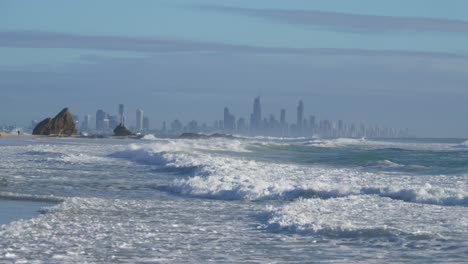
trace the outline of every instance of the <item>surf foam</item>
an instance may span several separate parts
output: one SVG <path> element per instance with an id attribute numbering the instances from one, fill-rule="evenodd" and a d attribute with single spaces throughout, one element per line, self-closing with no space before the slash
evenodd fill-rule
<path id="1" fill-rule="evenodd" d="M 445 207 L 406 203 L 402 201 L 393 201 L 389 198 L 384 198 L 376 196 L 363 195 L 353 196 L 326 200 L 316 199 L 301 199 L 280 207 L 267 207 L 269 215 L 265 224 L 266 228 L 273 231 L 285 231 L 305 234 L 310 233 L 330 236 L 359 237 L 386 236 L 424 236 L 429 238 L 449 236 L 456 232 L 464 232 L 468 226 L 468 218 L 463 208 L 455 209 L 449 209 Z M 445 225 L 433 225 L 434 222 L 443 222 Z"/>

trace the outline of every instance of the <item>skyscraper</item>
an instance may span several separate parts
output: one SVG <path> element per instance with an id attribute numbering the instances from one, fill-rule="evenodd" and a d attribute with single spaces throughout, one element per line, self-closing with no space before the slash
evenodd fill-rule
<path id="1" fill-rule="evenodd" d="M 136 112 L 136 123 L 135 130 L 138 132 L 142 132 L 143 128 L 143 115 L 144 113 L 142 109 L 137 109 Z"/>
<path id="2" fill-rule="evenodd" d="M 143 131 L 148 132 L 149 130 L 149 118 L 146 116 L 144 116 L 143 119 Z"/>
<path id="3" fill-rule="evenodd" d="M 104 130 L 104 121 L 107 117 L 107 115 L 102 109 L 98 109 L 96 113 L 96 130 Z"/>
<path id="4" fill-rule="evenodd" d="M 298 133 L 302 133 L 303 125 L 303 116 L 304 108 L 302 100 L 300 100 L 297 109 L 297 127 Z"/>
<path id="5" fill-rule="evenodd" d="M 286 123 L 286 111 L 285 109 L 281 109 L 280 116 L 280 121 L 281 127 L 285 127 Z"/>
<path id="6" fill-rule="evenodd" d="M 91 114 L 88 114 L 84 116 L 84 119 L 82 125 L 82 129 L 83 131 L 87 131 L 91 130 L 91 118 L 92 118 Z"/>
<path id="7" fill-rule="evenodd" d="M 261 127 L 262 119 L 261 110 L 260 97 L 256 97 L 254 100 L 253 109 L 253 113 L 251 114 L 250 127 L 252 132 L 257 132 L 259 131 Z"/>
<path id="8" fill-rule="evenodd" d="M 235 116 L 230 113 L 228 108 L 226 106 L 224 109 L 224 121 L 223 119 L 224 126 L 224 130 L 227 132 L 233 132 L 235 129 Z"/>
<path id="9" fill-rule="evenodd" d="M 118 112 L 119 116 L 119 121 L 121 124 L 125 125 L 124 114 L 124 104 L 119 104 Z"/>
<path id="10" fill-rule="evenodd" d="M 247 131 L 247 127 L 246 122 L 244 118 L 240 117 L 237 122 L 237 130 L 239 133 L 243 133 Z"/>

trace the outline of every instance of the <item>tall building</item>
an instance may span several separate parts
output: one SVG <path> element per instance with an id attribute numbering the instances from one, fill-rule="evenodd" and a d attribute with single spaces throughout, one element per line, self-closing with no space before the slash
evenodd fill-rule
<path id="1" fill-rule="evenodd" d="M 300 100 L 297 109 L 297 122 L 296 126 L 297 126 L 298 133 L 302 133 L 303 125 L 303 118 L 304 108 L 302 100 Z"/>
<path id="2" fill-rule="evenodd" d="M 286 123 L 286 111 L 285 109 L 281 109 L 280 114 L 280 121 L 281 127 L 285 127 Z"/>
<path id="3" fill-rule="evenodd" d="M 237 122 L 237 130 L 239 133 L 243 133 L 247 132 L 247 127 L 246 120 L 242 117 L 240 117 Z"/>
<path id="4" fill-rule="evenodd" d="M 338 123 L 338 136 L 340 137 L 344 136 L 344 124 L 343 120 L 339 120 Z"/>
<path id="5" fill-rule="evenodd" d="M 91 130 L 91 118 L 92 118 L 91 114 L 87 114 L 86 116 L 85 114 L 82 124 L 82 129 L 83 131 L 87 131 Z"/>
<path id="6" fill-rule="evenodd" d="M 148 132 L 149 130 L 149 118 L 146 116 L 144 116 L 143 119 L 143 131 Z"/>
<path id="7" fill-rule="evenodd" d="M 228 108 L 226 106 L 224 109 L 224 113 L 223 126 L 225 131 L 228 132 L 234 132 L 236 124 L 235 126 L 236 117 L 230 113 Z"/>
<path id="8" fill-rule="evenodd" d="M 310 115 L 312 116 L 309 116 L 309 125 L 312 130 L 314 130 L 316 127 L 316 117 L 314 115 Z"/>
<path id="9" fill-rule="evenodd" d="M 124 125 L 125 125 L 124 112 L 124 104 L 119 104 L 118 112 L 119 116 L 118 114 L 119 118 L 119 122 Z"/>
<path id="10" fill-rule="evenodd" d="M 252 132 L 258 132 L 262 126 L 261 127 L 262 122 L 261 107 L 260 101 L 260 97 L 256 97 L 254 100 L 253 108 L 253 112 L 251 115 L 250 123 L 250 127 Z"/>
<path id="11" fill-rule="evenodd" d="M 103 121 L 102 124 L 103 124 L 102 129 L 103 130 L 109 130 L 110 128 L 110 122 L 109 118 L 106 117 Z"/>
<path id="12" fill-rule="evenodd" d="M 120 123 L 124 124 L 121 122 L 121 118 L 120 115 L 115 115 L 113 116 L 108 116 L 109 122 L 109 128 L 113 129 L 119 125 Z"/>
<path id="13" fill-rule="evenodd" d="M 171 132 L 174 133 L 180 133 L 182 130 L 182 123 L 177 119 L 175 120 L 171 123 Z"/>
<path id="14" fill-rule="evenodd" d="M 135 130 L 138 132 L 142 132 L 143 130 L 143 114 L 144 114 L 143 110 L 139 108 L 139 109 L 136 110 L 136 123 Z"/>
<path id="15" fill-rule="evenodd" d="M 196 133 L 200 131 L 199 130 L 198 124 L 195 120 L 191 120 L 193 121 L 190 121 L 187 125 L 185 130 L 188 132 L 192 133 Z"/>
<path id="16" fill-rule="evenodd" d="M 107 115 L 102 109 L 98 109 L 96 113 L 96 118 L 95 123 L 96 121 L 96 130 L 104 130 L 104 120 L 107 119 Z"/>

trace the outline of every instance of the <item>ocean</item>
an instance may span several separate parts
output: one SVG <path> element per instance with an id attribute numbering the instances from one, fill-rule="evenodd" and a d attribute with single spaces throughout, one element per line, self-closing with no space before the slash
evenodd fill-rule
<path id="1" fill-rule="evenodd" d="M 420 263 L 460 263 L 468 260 L 468 141 L 461 139 L 331 139 L 258 137 L 229 139 L 162 139 L 149 135 L 139 140 L 125 139 L 37 138 L 31 137 L 0 139 L 0 209 L 10 207 L 10 220 L 0 223 L 0 263 L 305 263 L 382 263 L 391 262 Z M 35 213 L 26 214 L 19 212 L 31 207 Z"/>

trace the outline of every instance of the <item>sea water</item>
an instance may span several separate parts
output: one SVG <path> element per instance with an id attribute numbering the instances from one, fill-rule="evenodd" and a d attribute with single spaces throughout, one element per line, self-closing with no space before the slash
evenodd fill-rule
<path id="1" fill-rule="evenodd" d="M 137 263 L 276 262 L 380 263 L 385 262 L 465 262 L 468 257 L 468 141 L 453 139 L 405 139 L 395 140 L 276 138 L 198 139 L 158 139 L 152 135 L 139 140 L 119 139 L 25 138 L 0 140 L 0 204 L 10 201 L 49 202 L 35 214 L 0 225 L 0 262 L 93 263 Z M 19 208 L 26 205 L 18 203 Z"/>

